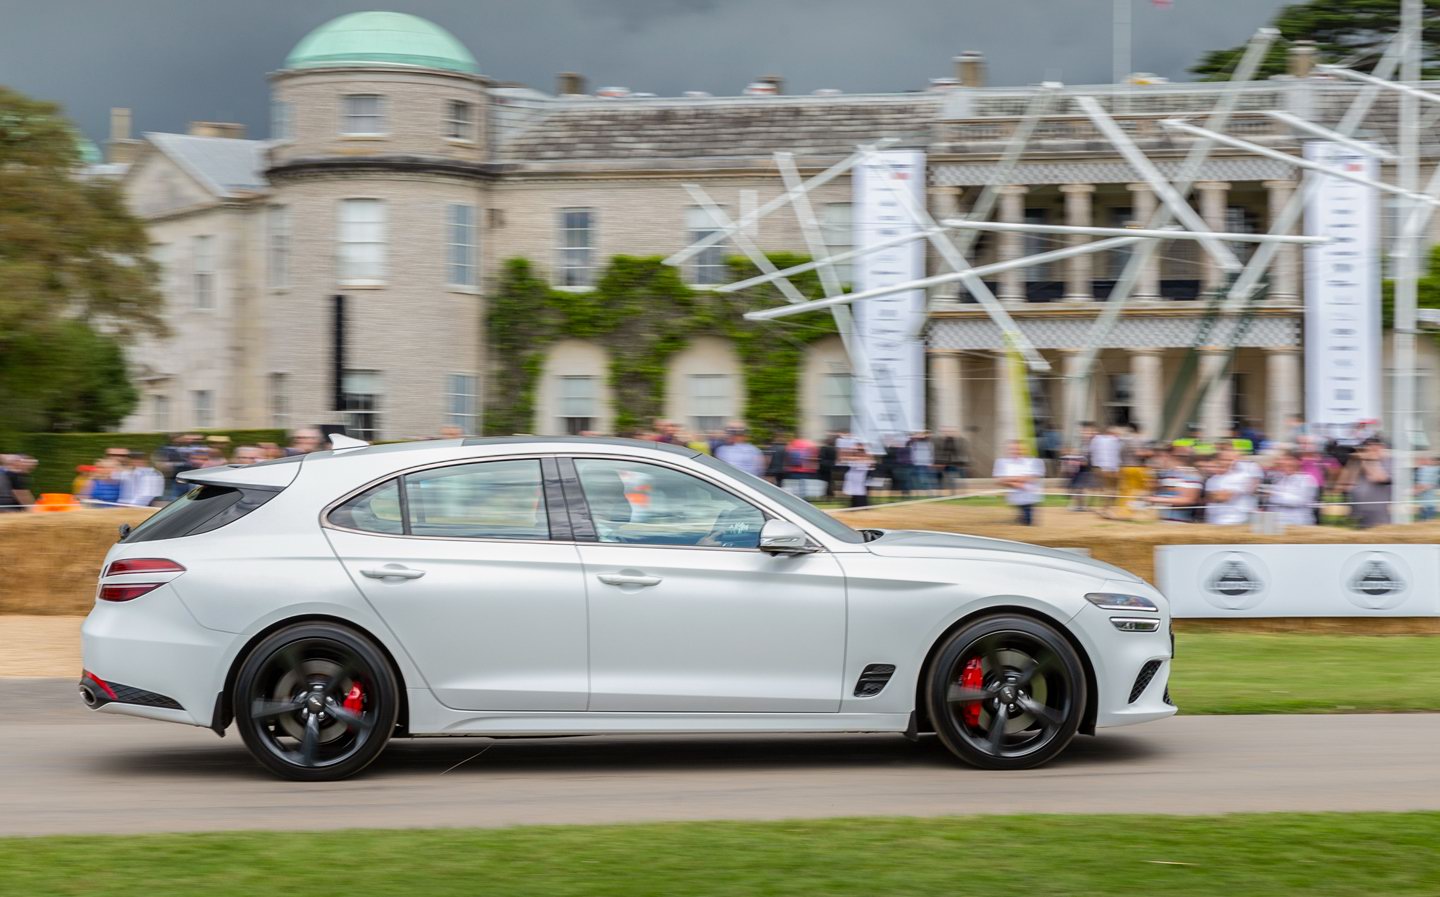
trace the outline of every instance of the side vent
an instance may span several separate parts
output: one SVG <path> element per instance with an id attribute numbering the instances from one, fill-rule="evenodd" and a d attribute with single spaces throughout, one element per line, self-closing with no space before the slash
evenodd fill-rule
<path id="1" fill-rule="evenodd" d="M 1152 660 L 1144 664 L 1132 687 L 1128 703 L 1135 703 L 1149 685 L 1160 668 L 1162 661 Z"/>
<path id="2" fill-rule="evenodd" d="M 854 691 L 854 697 L 870 697 L 880 694 L 895 672 L 895 666 L 890 664 L 871 664 L 866 666 L 860 675 Z"/>

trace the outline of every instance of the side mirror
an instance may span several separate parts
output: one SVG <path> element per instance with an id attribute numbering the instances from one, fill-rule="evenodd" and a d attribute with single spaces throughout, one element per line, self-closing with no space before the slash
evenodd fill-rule
<path id="1" fill-rule="evenodd" d="M 802 530 L 795 524 L 787 520 L 773 518 L 766 521 L 761 530 L 758 547 L 761 551 L 773 554 L 784 554 L 788 555 L 810 553 L 817 550 Z"/>

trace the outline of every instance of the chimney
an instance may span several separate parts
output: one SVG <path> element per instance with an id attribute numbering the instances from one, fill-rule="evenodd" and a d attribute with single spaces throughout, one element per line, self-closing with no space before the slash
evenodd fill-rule
<path id="1" fill-rule="evenodd" d="M 757 80 L 760 83 L 773 85 L 774 89 L 773 94 L 780 95 L 784 93 L 784 79 L 781 75 L 772 73 L 760 76 Z"/>
<path id="2" fill-rule="evenodd" d="M 582 74 L 575 72 L 562 72 L 557 75 L 557 96 L 576 96 L 585 94 L 586 90 L 585 78 Z"/>
<path id="3" fill-rule="evenodd" d="M 954 58 L 956 70 L 956 76 L 961 86 L 969 88 L 980 88 L 985 86 L 985 74 L 984 53 L 974 50 L 968 50 Z"/>
<path id="4" fill-rule="evenodd" d="M 1289 49 L 1287 55 L 1288 74 L 1297 79 L 1307 78 L 1313 73 L 1316 62 L 1317 50 L 1314 42 L 1309 40 L 1296 40 Z"/>
<path id="5" fill-rule="evenodd" d="M 128 163 L 133 162 L 138 153 L 141 141 L 131 138 L 132 114 L 129 108 L 116 107 L 111 109 L 110 136 L 106 148 L 106 161 L 112 163 Z"/>
<path id="6" fill-rule="evenodd" d="M 198 121 L 191 121 L 187 131 L 190 136 L 242 139 L 245 137 L 245 125 L 237 123 Z"/>

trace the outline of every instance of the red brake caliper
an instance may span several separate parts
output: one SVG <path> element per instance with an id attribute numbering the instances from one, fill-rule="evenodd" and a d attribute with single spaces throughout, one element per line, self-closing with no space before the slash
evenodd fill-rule
<path id="1" fill-rule="evenodd" d="M 960 684 L 963 688 L 981 690 L 984 686 L 984 672 L 979 658 L 972 658 L 966 664 L 961 675 Z M 964 704 L 962 708 L 962 719 L 968 725 L 978 727 L 982 708 L 981 702 L 977 701 Z"/>
<path id="2" fill-rule="evenodd" d="M 342 702 L 342 706 L 346 709 L 354 713 L 358 714 L 363 711 L 364 703 L 364 693 L 359 683 L 354 683 Z"/>

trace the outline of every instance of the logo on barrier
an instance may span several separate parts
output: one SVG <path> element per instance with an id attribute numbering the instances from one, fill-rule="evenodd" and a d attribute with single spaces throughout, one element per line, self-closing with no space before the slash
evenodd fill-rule
<path id="1" fill-rule="evenodd" d="M 1387 552 L 1372 551 L 1358 554 L 1348 561 L 1342 571 L 1342 588 L 1348 600 L 1357 607 L 1370 610 L 1386 610 L 1393 609 L 1404 603 L 1409 593 L 1409 569 L 1398 556 Z"/>
<path id="2" fill-rule="evenodd" d="M 1254 555 L 1245 552 L 1227 551 L 1213 557 L 1204 564 L 1201 572 L 1202 592 L 1207 602 L 1221 610 L 1243 610 L 1255 607 L 1264 599 L 1267 587 L 1268 571 L 1262 561 Z"/>

